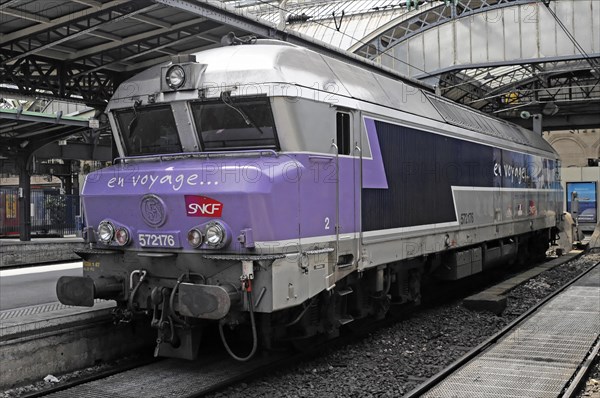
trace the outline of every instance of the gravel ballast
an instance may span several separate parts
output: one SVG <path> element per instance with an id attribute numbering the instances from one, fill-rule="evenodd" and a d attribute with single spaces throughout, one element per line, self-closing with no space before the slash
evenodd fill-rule
<path id="1" fill-rule="evenodd" d="M 391 326 L 372 333 L 355 344 L 333 349 L 317 358 L 255 380 L 238 385 L 212 395 L 213 398 L 236 397 L 398 397 L 408 392 L 496 333 L 539 301 L 565 284 L 600 260 L 600 254 L 588 254 L 568 263 L 547 271 L 512 290 L 509 294 L 507 308 L 500 317 L 488 312 L 473 312 L 464 308 L 459 300 L 419 311 L 410 317 Z"/>

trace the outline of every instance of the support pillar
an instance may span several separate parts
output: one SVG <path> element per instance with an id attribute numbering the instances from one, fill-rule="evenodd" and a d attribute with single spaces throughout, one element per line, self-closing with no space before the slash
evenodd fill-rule
<path id="1" fill-rule="evenodd" d="M 30 158 L 29 153 L 24 154 L 20 154 L 17 160 L 19 175 L 18 202 L 19 229 L 20 241 L 31 241 L 31 184 L 29 172 Z"/>
<path id="2" fill-rule="evenodd" d="M 72 179 L 73 181 L 73 176 L 70 174 L 63 177 L 63 182 L 64 194 L 67 195 L 72 195 L 73 193 L 73 184 Z"/>
<path id="3" fill-rule="evenodd" d="M 73 181 L 72 182 L 72 195 L 77 196 L 79 196 L 80 192 L 79 174 L 73 174 L 72 177 Z"/>
<path id="4" fill-rule="evenodd" d="M 543 132 L 542 124 L 543 122 L 543 118 L 542 114 L 534 114 L 533 116 L 532 114 L 533 124 L 533 132 L 541 136 Z"/>

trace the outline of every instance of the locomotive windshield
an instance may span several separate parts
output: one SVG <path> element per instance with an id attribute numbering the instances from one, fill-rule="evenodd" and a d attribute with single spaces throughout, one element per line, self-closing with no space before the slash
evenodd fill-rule
<path id="1" fill-rule="evenodd" d="M 278 145 L 271 108 L 267 97 L 238 99 L 231 97 L 227 94 L 223 94 L 220 99 L 215 100 L 192 103 L 192 112 L 203 150 L 210 151 L 225 149 L 277 149 Z"/>
<path id="2" fill-rule="evenodd" d="M 170 153 L 177 153 L 182 152 L 182 148 L 179 138 L 172 110 L 170 105 L 157 107 L 131 108 L 123 111 L 119 111 L 115 114 L 127 153 L 129 156 Z"/>

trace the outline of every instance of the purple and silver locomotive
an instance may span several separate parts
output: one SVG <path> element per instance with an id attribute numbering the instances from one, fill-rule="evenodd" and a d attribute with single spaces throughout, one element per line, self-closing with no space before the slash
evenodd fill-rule
<path id="1" fill-rule="evenodd" d="M 127 319 L 140 312 L 151 315 L 151 326 L 158 330 L 157 355 L 194 359 L 203 329 L 215 324 L 231 356 L 243 361 L 254 355 L 257 346 L 269 347 L 280 341 L 302 342 L 317 336 L 335 336 L 342 325 L 364 317 L 383 317 L 391 303 L 419 303 L 424 280 L 460 280 L 495 266 L 544 256 L 562 209 L 557 155 L 541 137 L 514 125 L 451 102 L 413 85 L 289 44 L 258 40 L 255 44 L 215 48 L 152 67 L 120 85 L 106 109 L 120 155 L 112 166 L 88 175 L 83 190 L 88 248 L 79 253 L 84 260 L 84 277 L 61 277 L 56 288 L 62 304 L 92 306 L 96 298 L 116 300 L 118 316 Z M 228 347 L 234 337 L 252 342 L 246 353 Z"/>

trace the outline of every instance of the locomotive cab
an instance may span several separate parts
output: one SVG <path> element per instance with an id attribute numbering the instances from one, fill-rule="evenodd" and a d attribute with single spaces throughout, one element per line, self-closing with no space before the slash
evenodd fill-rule
<path id="1" fill-rule="evenodd" d="M 62 277 L 56 286 L 60 302 L 70 305 L 92 306 L 95 298 L 117 300 L 117 316 L 125 322 L 138 313 L 152 314 L 152 326 L 158 329 L 157 355 L 194 359 L 203 322 L 218 321 L 220 325 L 246 323 L 253 329 L 254 353 L 257 344 L 255 313 L 268 314 L 296 307 L 334 285 L 336 263 L 351 268 L 357 264 L 358 250 L 354 241 L 357 221 L 353 201 L 340 206 L 340 195 L 355 196 L 359 173 L 348 162 L 357 158 L 352 143 L 352 110 L 333 108 L 328 104 L 281 96 L 288 88 L 268 80 L 263 84 L 236 84 L 217 55 L 206 61 L 179 57 L 167 65 L 157 66 L 120 85 L 107 109 L 120 155 L 112 166 L 88 175 L 82 193 L 87 223 L 85 235 L 91 249 L 78 252 L 84 260 L 84 277 Z M 317 139 L 309 139 L 301 133 L 316 127 L 324 131 Z M 352 181 L 352 186 L 340 187 L 338 169 Z M 301 239 L 326 234 L 326 239 Z M 217 85 L 212 82 L 227 78 L 226 83 Z M 297 120 L 310 114 L 315 120 Z M 311 145 L 320 153 L 308 153 Z M 232 48 L 220 51 L 230 56 Z M 257 65 L 256 77 L 263 72 Z"/>

